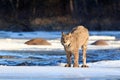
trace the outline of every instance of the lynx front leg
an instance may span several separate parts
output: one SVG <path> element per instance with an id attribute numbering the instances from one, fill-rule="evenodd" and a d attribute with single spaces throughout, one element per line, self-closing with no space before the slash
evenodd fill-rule
<path id="1" fill-rule="evenodd" d="M 75 51 L 74 56 L 74 63 L 73 67 L 79 67 L 79 61 L 78 63 L 79 59 L 79 55 L 78 51 Z"/>
<path id="2" fill-rule="evenodd" d="M 80 67 L 88 67 L 88 65 L 86 63 L 86 55 L 87 45 L 83 45 L 82 47 L 83 59 L 83 65 Z"/>
<path id="3" fill-rule="evenodd" d="M 71 55 L 73 55 L 69 52 L 66 53 L 67 61 L 67 65 L 66 63 L 65 67 L 71 67 Z"/>

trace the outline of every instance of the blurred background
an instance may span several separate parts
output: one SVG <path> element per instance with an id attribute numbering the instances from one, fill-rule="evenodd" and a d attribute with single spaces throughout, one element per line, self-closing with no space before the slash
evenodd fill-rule
<path id="1" fill-rule="evenodd" d="M 52 31 L 71 30 L 71 28 L 72 28 L 78 25 L 83 25 L 87 27 L 90 30 L 95 31 L 93 30 L 100 31 L 106 30 L 104 31 L 113 30 L 120 30 L 120 0 L 0 0 L 0 30 L 11 31 Z"/>

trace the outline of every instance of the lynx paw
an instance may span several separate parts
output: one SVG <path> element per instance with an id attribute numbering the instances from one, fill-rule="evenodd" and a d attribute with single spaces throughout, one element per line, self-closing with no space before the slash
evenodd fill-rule
<path id="1" fill-rule="evenodd" d="M 79 67 L 79 64 L 74 64 L 73 67 Z"/>
<path id="2" fill-rule="evenodd" d="M 84 68 L 88 68 L 90 66 L 86 65 L 82 65 L 81 67 Z"/>
<path id="3" fill-rule="evenodd" d="M 65 67 L 71 67 L 71 64 L 66 64 Z"/>

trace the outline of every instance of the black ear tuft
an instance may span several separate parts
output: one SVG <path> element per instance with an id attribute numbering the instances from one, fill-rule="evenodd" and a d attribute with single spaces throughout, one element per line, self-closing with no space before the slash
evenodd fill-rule
<path id="1" fill-rule="evenodd" d="M 61 32 L 63 36 L 64 34 L 65 36 L 64 32 Z"/>

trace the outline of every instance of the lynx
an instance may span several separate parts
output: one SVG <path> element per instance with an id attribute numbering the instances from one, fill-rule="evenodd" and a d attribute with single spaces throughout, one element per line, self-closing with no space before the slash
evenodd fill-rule
<path id="1" fill-rule="evenodd" d="M 79 49 L 81 46 L 82 50 L 83 57 L 82 61 L 83 59 L 83 65 L 80 67 L 88 67 L 86 63 L 86 55 L 87 45 L 89 37 L 89 34 L 88 29 L 87 29 L 83 26 L 78 26 L 74 28 L 72 28 L 74 29 L 70 32 L 66 34 L 62 32 L 61 43 L 64 47 L 66 53 L 67 61 L 67 65 L 66 63 L 65 67 L 71 67 L 71 57 L 73 53 L 74 58 L 74 62 L 73 67 L 79 67 Z"/>

